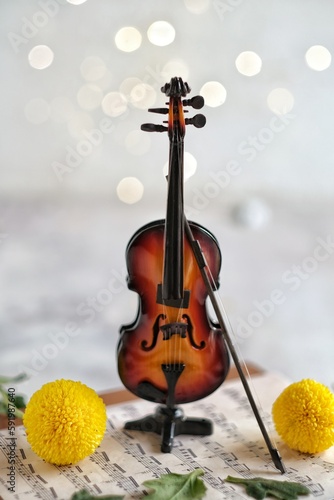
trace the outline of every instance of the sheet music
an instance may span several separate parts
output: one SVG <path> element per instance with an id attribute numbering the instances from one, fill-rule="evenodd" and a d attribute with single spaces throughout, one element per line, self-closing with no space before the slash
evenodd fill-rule
<path id="1" fill-rule="evenodd" d="M 8 492 L 8 444 L 10 437 L 7 430 L 0 433 L 0 499 L 7 500 L 53 499 L 68 500 L 74 492 L 84 488 L 92 494 L 123 494 L 126 500 L 145 498 L 145 489 L 142 485 L 143 481 L 156 478 L 168 472 L 187 473 L 196 468 L 202 468 L 206 473 L 202 477 L 208 489 L 205 498 L 209 500 L 234 500 L 249 499 L 242 486 L 223 482 L 227 475 L 239 476 L 246 478 L 261 476 L 266 478 L 296 481 L 306 485 L 311 491 L 309 498 L 319 498 L 325 500 L 334 500 L 334 447 L 321 454 L 309 456 L 292 451 L 279 440 L 273 429 L 270 415 L 272 403 L 289 382 L 276 373 L 252 377 L 252 384 L 261 401 L 264 421 L 279 450 L 287 470 L 284 477 L 274 466 L 239 379 L 226 382 L 213 394 L 202 400 L 182 406 L 185 416 L 210 418 L 214 424 L 214 433 L 209 436 L 176 436 L 171 454 L 160 453 L 161 438 L 158 434 L 124 430 L 124 422 L 154 413 L 157 405 L 140 400 L 107 408 L 108 422 L 106 434 L 102 443 L 95 453 L 73 466 L 56 466 L 46 463 L 31 451 L 22 426 L 16 428 L 15 493 Z"/>

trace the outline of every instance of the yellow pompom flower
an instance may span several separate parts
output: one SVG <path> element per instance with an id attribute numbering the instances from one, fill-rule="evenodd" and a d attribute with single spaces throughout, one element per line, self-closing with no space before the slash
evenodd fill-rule
<path id="1" fill-rule="evenodd" d="M 25 427 L 28 441 L 33 451 L 45 461 L 58 465 L 73 464 L 92 454 L 102 441 L 106 428 L 106 411 L 104 403 L 94 390 L 79 382 L 61 379 L 46 384 L 33 394 L 27 405 L 23 418 L 23 422 Z"/>
<path id="2" fill-rule="evenodd" d="M 325 450 L 334 445 L 334 397 L 329 388 L 320 383 L 310 379 L 303 380 L 289 385 L 280 395 L 273 404 L 272 410 L 273 420 L 277 431 L 283 440 L 290 448 L 306 453 L 318 453 Z"/>

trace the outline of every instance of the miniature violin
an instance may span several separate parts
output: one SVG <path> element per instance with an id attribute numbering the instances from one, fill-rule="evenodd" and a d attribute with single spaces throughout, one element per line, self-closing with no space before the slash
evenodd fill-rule
<path id="1" fill-rule="evenodd" d="M 208 419 L 186 418 L 178 405 L 198 400 L 209 395 L 223 383 L 228 373 L 231 355 L 256 419 L 276 468 L 284 474 L 285 468 L 278 451 L 272 444 L 257 407 L 231 338 L 231 328 L 224 308 L 217 300 L 215 293 L 218 287 L 218 279 L 221 263 L 221 255 L 218 242 L 211 232 L 199 224 L 187 221 L 184 212 L 183 194 L 184 140 L 186 125 L 193 125 L 197 128 L 204 127 L 206 120 L 202 113 L 186 119 L 184 107 L 202 108 L 205 100 L 200 96 L 184 99 L 190 91 L 189 85 L 176 76 L 160 90 L 169 98 L 168 108 L 155 108 L 148 111 L 168 115 L 167 125 L 143 124 L 142 130 L 150 132 L 168 132 L 169 150 L 168 189 L 166 219 L 152 222 L 139 229 L 129 241 L 126 252 L 128 275 L 128 288 L 138 293 L 140 300 L 136 319 L 130 324 L 121 326 L 118 348 L 118 370 L 121 379 L 126 388 L 139 397 L 159 404 L 155 414 L 124 424 L 126 429 L 157 432 L 162 435 L 161 452 L 171 452 L 174 436 L 181 434 L 208 435 L 212 433 L 212 423 Z M 218 321 L 217 325 L 209 318 L 206 306 L 209 297 Z"/>
<path id="2" fill-rule="evenodd" d="M 183 151 L 186 125 L 193 124 L 198 128 L 205 125 L 205 116 L 197 115 L 191 119 L 184 118 L 184 106 L 202 107 L 205 101 L 199 95 L 190 100 L 182 100 L 191 89 L 179 78 L 174 78 L 161 89 L 169 99 L 169 107 L 148 110 L 154 112 L 168 114 L 168 126 L 148 124 L 143 125 L 142 129 L 148 131 L 167 131 L 169 139 L 169 162 L 167 208 L 166 219 L 152 222 L 138 230 L 129 242 L 126 252 L 128 272 L 128 287 L 140 295 L 140 303 L 136 320 L 132 324 L 121 327 L 118 354 L 119 374 L 124 385 L 132 392 L 142 398 L 169 406 L 194 401 L 209 395 L 222 384 L 229 370 L 229 356 L 220 330 L 215 328 L 207 315 L 206 306 L 207 291 L 190 244 L 184 230 L 185 221 L 183 199 Z M 208 230 L 198 224 L 190 223 L 194 236 L 199 241 L 218 286 L 218 278 L 221 262 L 220 250 L 216 239 Z"/>

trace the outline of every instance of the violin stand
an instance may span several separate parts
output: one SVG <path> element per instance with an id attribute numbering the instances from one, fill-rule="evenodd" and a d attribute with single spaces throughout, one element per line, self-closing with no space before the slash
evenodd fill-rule
<path id="1" fill-rule="evenodd" d="M 154 432 L 162 436 L 161 451 L 168 454 L 172 450 L 174 437 L 180 434 L 205 435 L 210 435 L 213 431 L 213 426 L 210 420 L 202 418 L 186 418 L 182 410 L 174 404 L 174 397 L 176 384 L 185 367 L 184 364 L 176 363 L 178 364 L 162 364 L 161 367 L 166 379 L 168 387 L 168 392 L 166 405 L 159 405 L 156 410 L 155 414 L 147 416 L 137 420 L 125 423 L 125 429 L 150 432 Z M 158 393 L 150 384 L 145 384 L 145 390 L 153 395 L 152 389 L 157 397 Z M 160 397 L 164 395 L 161 392 Z"/>
<path id="2" fill-rule="evenodd" d="M 178 407 L 170 407 L 166 405 L 161 405 L 157 407 L 155 414 L 153 414 L 134 421 L 125 422 L 125 429 L 142 431 L 147 432 L 153 432 L 161 435 L 162 439 L 161 446 L 161 451 L 164 453 L 170 453 L 172 449 L 174 437 L 181 434 L 202 435 L 210 435 L 213 431 L 213 426 L 211 421 L 207 419 L 195 418 L 197 417 L 189 418 L 185 417 L 182 409 Z"/>

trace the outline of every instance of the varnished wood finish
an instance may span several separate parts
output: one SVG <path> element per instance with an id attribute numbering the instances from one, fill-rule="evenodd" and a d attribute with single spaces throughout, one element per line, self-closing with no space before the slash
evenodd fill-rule
<path id="1" fill-rule="evenodd" d="M 121 379 L 126 388 L 138 396 L 159 403 L 166 403 L 168 388 L 162 365 L 184 365 L 184 369 L 177 382 L 174 395 L 176 405 L 203 398 L 218 388 L 227 376 L 229 365 L 229 356 L 220 330 L 214 328 L 207 315 L 206 307 L 207 291 L 195 258 L 188 241 L 184 240 L 184 288 L 190 292 L 189 308 L 168 307 L 156 302 L 157 286 L 161 282 L 163 263 L 164 221 L 156 221 L 139 230 L 130 241 L 127 251 L 128 287 L 140 294 L 140 304 L 136 322 L 122 327 L 118 351 L 118 366 Z M 214 279 L 217 283 L 221 262 L 221 254 L 217 243 L 211 233 L 197 224 L 191 223 L 194 236 L 199 242 L 204 253 Z M 158 317 L 160 326 L 176 323 L 187 323 L 187 333 L 185 339 L 176 334 L 164 341 L 162 332 L 158 334 L 155 347 L 148 351 L 146 347 L 152 345 L 154 338 L 154 327 Z M 141 388 L 145 385 L 153 388 L 152 395 L 144 395 Z"/>

